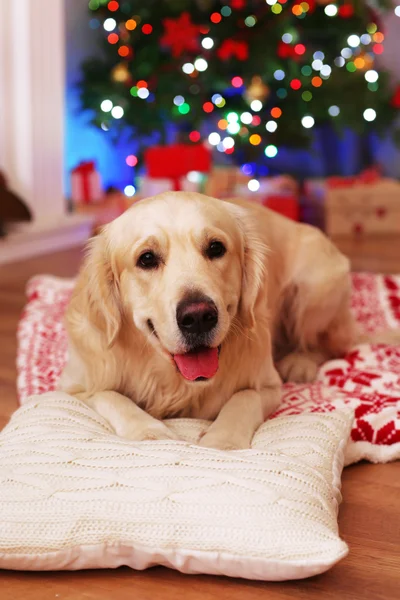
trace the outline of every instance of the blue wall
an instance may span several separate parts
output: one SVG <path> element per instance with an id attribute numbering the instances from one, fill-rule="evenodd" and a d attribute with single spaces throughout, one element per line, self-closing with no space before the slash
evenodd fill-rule
<path id="1" fill-rule="evenodd" d="M 134 153 L 134 148 L 131 142 L 121 138 L 116 146 L 111 140 L 108 132 L 93 127 L 90 123 L 90 112 L 84 113 L 80 110 L 77 86 L 80 75 L 80 64 L 86 57 L 95 55 L 97 51 L 97 36 L 100 32 L 93 31 L 89 26 L 88 0 L 67 0 L 65 4 L 66 16 L 66 58 L 65 139 L 65 179 L 67 196 L 70 191 L 70 172 L 81 160 L 95 160 L 103 179 L 104 187 L 112 185 L 122 188 L 131 183 L 133 178 L 133 169 L 126 165 L 125 160 L 128 155 Z"/>

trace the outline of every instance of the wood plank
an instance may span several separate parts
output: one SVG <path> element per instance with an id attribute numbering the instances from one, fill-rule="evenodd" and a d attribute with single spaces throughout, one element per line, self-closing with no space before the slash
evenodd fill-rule
<path id="1" fill-rule="evenodd" d="M 345 469 L 343 476 L 343 498 L 339 520 L 341 534 L 350 546 L 350 555 L 326 574 L 303 581 L 279 583 L 264 583 L 205 576 L 187 576 L 162 568 L 156 568 L 143 572 L 135 572 L 127 568 L 110 571 L 94 571 L 47 573 L 0 572 L 0 596 L 2 600 L 108 600 L 113 597 L 123 600 L 135 598 L 146 600 L 253 600 L 265 597 L 269 600 L 395 600 L 399 597 L 400 565 L 400 512 L 399 508 L 400 462 L 386 465 L 359 464 Z M 15 334 L 19 316 L 25 303 L 24 291 L 27 280 L 36 273 L 46 273 L 69 277 L 75 274 L 81 259 L 81 250 L 76 249 L 40 257 L 0 268 L 0 428 L 4 425 L 17 406 L 15 387 L 15 359 L 16 347 Z M 395 239 L 359 241 L 339 240 L 339 246 L 351 257 L 354 268 L 387 272 L 400 272 L 400 240 Z"/>

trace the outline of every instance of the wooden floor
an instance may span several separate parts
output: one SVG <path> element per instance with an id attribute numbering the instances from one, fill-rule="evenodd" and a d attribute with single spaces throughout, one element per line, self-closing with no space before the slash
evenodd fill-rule
<path id="1" fill-rule="evenodd" d="M 94 571 L 70 573 L 38 573 L 0 572 L 0 600 L 81 600 L 85 599 L 102 600 L 110 599 L 167 600 L 254 600 L 261 598 L 272 600 L 310 600 L 314 599 L 335 600 L 396 600 L 400 598 L 400 462 L 387 465 L 360 464 L 345 469 L 343 476 L 343 501 L 340 511 L 340 531 L 350 548 L 349 556 L 326 574 L 304 581 L 279 584 L 258 583 L 205 576 L 186 576 L 159 567 L 143 572 L 134 572 L 126 568 L 113 571 Z M 19 316 L 25 302 L 24 289 L 27 278 L 38 273 L 49 273 L 62 276 L 72 276 L 77 270 L 80 260 L 80 251 L 72 250 L 0 268 L 0 427 L 4 425 L 17 406 L 15 387 L 16 328 Z M 400 238 L 362 242 L 339 241 L 340 248 L 350 256 L 354 269 L 387 272 L 400 272 Z"/>

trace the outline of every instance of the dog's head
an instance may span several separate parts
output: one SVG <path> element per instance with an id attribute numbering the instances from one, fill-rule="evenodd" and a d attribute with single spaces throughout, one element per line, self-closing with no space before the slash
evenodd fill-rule
<path id="1" fill-rule="evenodd" d="M 254 327 L 254 307 L 263 278 L 266 261 L 266 248 L 257 235 L 249 211 L 236 205 L 197 194 L 170 192 L 139 202 L 104 229 L 94 241 L 86 269 L 92 269 L 90 280 L 92 299 L 97 292 L 103 316 L 103 329 L 109 346 L 115 342 L 125 319 L 132 319 L 136 327 L 155 348 L 176 366 L 184 378 L 190 381 L 206 381 L 212 378 L 218 368 L 219 349 L 234 325 L 240 330 Z"/>

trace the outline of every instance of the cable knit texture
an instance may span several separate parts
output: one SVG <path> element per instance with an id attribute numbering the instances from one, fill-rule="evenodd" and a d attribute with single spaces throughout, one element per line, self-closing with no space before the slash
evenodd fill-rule
<path id="1" fill-rule="evenodd" d="M 324 414 L 305 414 L 276 418 L 262 425 L 255 436 L 250 450 L 227 452 L 199 447 L 195 444 L 209 424 L 202 420 L 182 419 L 165 421 L 184 441 L 131 442 L 118 438 L 104 420 L 84 404 L 62 392 L 51 392 L 35 397 L 16 412 L 0 436 L 0 568 L 40 570 L 103 568 L 127 565 L 140 570 L 159 563 L 186 573 L 206 573 L 265 580 L 281 580 L 308 577 L 325 571 L 347 554 L 347 545 L 338 537 L 337 512 L 340 501 L 340 479 L 353 413 L 347 410 Z"/>

